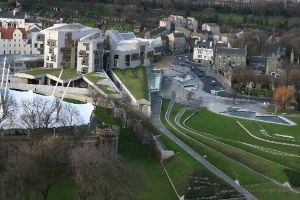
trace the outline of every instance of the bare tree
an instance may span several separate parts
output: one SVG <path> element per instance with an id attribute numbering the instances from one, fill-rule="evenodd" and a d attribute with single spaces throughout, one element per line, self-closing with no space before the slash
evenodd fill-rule
<path id="1" fill-rule="evenodd" d="M 193 104 L 196 109 L 200 109 L 203 104 L 203 99 L 200 95 L 199 97 L 195 98 Z"/>
<path id="2" fill-rule="evenodd" d="M 90 86 L 88 90 L 88 96 L 91 97 L 94 105 L 98 105 L 97 104 L 99 101 L 99 97 L 100 99 L 102 95 L 101 94 L 98 90 L 91 86 Z"/>
<path id="3" fill-rule="evenodd" d="M 71 135 L 73 142 L 74 143 L 70 146 L 74 147 L 80 140 L 84 133 L 76 130 L 76 125 L 80 125 L 84 123 L 82 116 L 80 114 L 79 110 L 74 105 L 67 103 L 63 103 L 59 109 L 57 120 L 62 125 L 66 127 L 69 127 L 69 131 L 68 131 L 64 133 L 65 135 L 63 136 L 67 136 L 69 134 Z"/>
<path id="4" fill-rule="evenodd" d="M 119 157 L 108 158 L 103 154 L 94 146 L 90 146 L 86 145 L 86 146 L 76 148 L 72 150 L 71 157 L 71 162 L 75 170 L 75 178 L 77 186 L 77 197 L 80 199 L 98 199 L 102 198 L 106 200 L 116 199 L 123 198 L 133 199 L 134 197 L 137 186 L 141 181 L 139 171 L 133 166 L 125 162 Z"/>
<path id="5" fill-rule="evenodd" d="M 13 122 L 16 115 L 17 112 L 18 114 L 18 107 L 17 103 L 13 95 L 7 94 L 8 98 L 5 100 L 1 98 L 0 101 L 0 127 L 1 129 L 7 127 L 8 127 L 13 124 L 11 123 Z"/>
<path id="6" fill-rule="evenodd" d="M 194 95 L 194 92 L 190 91 L 189 90 L 186 94 L 187 104 L 187 106 L 192 99 Z"/>
<path id="7" fill-rule="evenodd" d="M 23 112 L 20 116 L 20 121 L 21 119 L 20 125 L 27 129 L 46 128 L 52 127 L 53 125 L 56 121 L 56 110 L 57 108 L 55 99 L 50 97 L 46 98 L 39 96 L 37 96 L 33 98 L 35 99 L 23 99 L 22 98 L 20 107 L 21 107 Z"/>
<path id="8" fill-rule="evenodd" d="M 62 164 L 67 162 L 67 148 L 64 141 L 61 138 L 45 137 L 38 143 L 33 143 L 32 147 L 25 143 L 19 147 L 15 156 L 10 158 L 8 163 L 5 166 L 6 169 L 0 177 L 0 179 L 4 180 L 7 185 L 0 187 L 0 189 L 5 190 L 0 192 L 3 196 L 3 191 L 4 193 L 5 199 L 17 194 L 21 198 L 30 199 L 41 199 L 39 195 L 42 195 L 42 199 L 46 200 L 48 196 L 51 187 L 55 184 L 63 180 L 66 174 L 69 170 L 66 166 L 62 167 Z M 19 192 L 26 187 L 30 191 L 28 195 L 23 193 L 21 197 Z M 12 199 L 19 199 L 14 196 Z"/>
<path id="9" fill-rule="evenodd" d="M 174 103 L 175 102 L 176 96 L 176 91 L 173 90 L 171 93 L 171 99 Z"/>

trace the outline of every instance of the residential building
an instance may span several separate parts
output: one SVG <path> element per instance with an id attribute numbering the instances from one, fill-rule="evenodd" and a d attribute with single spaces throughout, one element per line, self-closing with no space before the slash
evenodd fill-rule
<path id="1" fill-rule="evenodd" d="M 160 59 L 162 51 L 162 42 L 158 41 L 154 39 L 150 39 L 136 38 L 133 33 L 120 33 L 116 30 L 110 30 L 106 32 L 107 40 L 109 47 L 109 55 L 108 68 L 119 68 L 123 69 L 128 67 L 133 68 L 141 65 L 144 66 L 148 66 Z"/>
<path id="2" fill-rule="evenodd" d="M 160 36 L 154 39 L 160 42 L 162 42 L 162 49 L 163 51 L 167 51 L 169 48 L 169 40 L 168 36 Z"/>
<path id="3" fill-rule="evenodd" d="M 211 31 L 213 34 L 220 33 L 220 26 L 214 23 L 204 23 L 202 26 L 202 30 Z"/>
<path id="4" fill-rule="evenodd" d="M 169 41 L 169 49 L 172 53 L 177 54 L 183 54 L 186 49 L 186 39 L 184 34 L 182 33 L 172 33 L 168 35 Z"/>
<path id="5" fill-rule="evenodd" d="M 29 54 L 31 50 L 31 45 L 27 43 L 28 41 L 28 36 L 26 31 L 25 28 L 15 28 L 11 27 L 7 28 L 5 27 L 1 27 L 0 30 L 0 54 Z"/>
<path id="6" fill-rule="evenodd" d="M 159 23 L 159 27 L 165 27 L 168 32 L 168 33 L 172 32 L 172 19 L 170 18 L 164 18 L 160 20 Z"/>
<path id="7" fill-rule="evenodd" d="M 45 59 L 44 67 L 48 68 L 71 69 L 76 69 L 80 73 L 88 73 L 102 70 L 103 45 L 104 41 L 101 30 L 97 28 L 90 28 L 78 23 L 68 24 L 63 23 L 61 24 L 57 24 L 42 31 L 36 34 L 34 39 L 39 42 L 32 44 L 38 48 L 44 34 L 44 61 Z"/>
<path id="8" fill-rule="evenodd" d="M 175 33 L 183 33 L 186 38 L 189 38 L 191 33 L 191 31 L 185 28 L 181 27 L 176 27 L 175 29 Z"/>
<path id="9" fill-rule="evenodd" d="M 16 55 L 17 54 L 21 55 L 28 54 L 32 54 L 32 50 L 31 39 L 33 33 L 41 31 L 42 27 L 42 23 L 39 20 L 35 19 L 28 18 L 26 12 L 19 12 L 18 10 L 8 11 L 3 11 L 2 12 L 0 8 L 0 35 L 1 33 L 0 42 L 0 54 L 12 54 Z"/>
<path id="10" fill-rule="evenodd" d="M 147 31 L 145 34 L 144 38 L 147 39 L 155 39 L 155 38 L 160 36 L 164 36 L 168 34 L 168 32 L 166 28 L 167 27 L 159 27 L 151 31 Z"/>
<path id="11" fill-rule="evenodd" d="M 187 29 L 196 31 L 198 28 L 198 22 L 195 18 L 189 17 L 187 17 L 187 26 L 186 27 Z"/>
<path id="12" fill-rule="evenodd" d="M 214 52 L 213 43 L 212 41 L 206 41 L 202 42 L 198 41 L 193 50 L 193 59 L 197 61 L 198 62 L 211 64 L 213 61 Z"/>
<path id="13" fill-rule="evenodd" d="M 263 56 L 251 56 L 249 60 L 249 66 L 253 69 L 255 74 L 265 74 L 266 72 L 267 62 L 268 58 Z"/>
<path id="14" fill-rule="evenodd" d="M 246 64 L 246 59 L 247 53 L 246 48 L 244 49 L 236 48 L 232 48 L 229 46 L 227 47 L 218 47 L 216 48 L 215 59 L 215 64 L 214 68 L 218 71 L 222 71 L 224 72 L 228 71 L 236 66 L 245 66 Z"/>
<path id="15" fill-rule="evenodd" d="M 14 55 L 13 58 L 13 65 L 11 69 L 12 69 L 12 72 L 16 73 L 21 72 L 23 71 L 32 69 L 37 68 L 44 66 L 44 56 L 42 55 Z"/>

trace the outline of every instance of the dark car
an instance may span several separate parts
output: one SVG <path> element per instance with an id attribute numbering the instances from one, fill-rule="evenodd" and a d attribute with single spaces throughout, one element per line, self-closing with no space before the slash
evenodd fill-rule
<path id="1" fill-rule="evenodd" d="M 202 76 L 201 72 L 199 75 L 198 73 L 198 77 L 202 77 Z"/>
<path id="2" fill-rule="evenodd" d="M 201 68 L 199 68 L 199 71 L 201 72 L 205 71 Z"/>
<path id="3" fill-rule="evenodd" d="M 191 67 L 192 70 L 195 70 L 195 67 Z"/>
<path id="4" fill-rule="evenodd" d="M 205 78 L 209 78 L 210 77 L 206 74 L 205 73 Z"/>

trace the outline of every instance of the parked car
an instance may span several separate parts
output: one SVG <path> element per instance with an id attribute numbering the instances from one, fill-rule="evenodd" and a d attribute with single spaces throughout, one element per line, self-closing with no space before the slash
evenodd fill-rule
<path id="1" fill-rule="evenodd" d="M 212 86 L 216 86 L 216 81 L 212 80 L 211 84 Z"/>
<path id="2" fill-rule="evenodd" d="M 210 77 L 206 74 L 205 73 L 205 78 L 209 78 Z"/>
<path id="3" fill-rule="evenodd" d="M 202 76 L 201 72 L 199 75 L 198 73 L 198 77 L 202 77 Z"/>
<path id="4" fill-rule="evenodd" d="M 190 68 L 193 70 L 195 70 L 195 67 L 193 66 Z"/>
<path id="5" fill-rule="evenodd" d="M 177 58 L 180 60 L 183 58 L 181 57 Z"/>
<path id="6" fill-rule="evenodd" d="M 205 71 L 201 68 L 199 68 L 199 71 L 201 72 Z"/>

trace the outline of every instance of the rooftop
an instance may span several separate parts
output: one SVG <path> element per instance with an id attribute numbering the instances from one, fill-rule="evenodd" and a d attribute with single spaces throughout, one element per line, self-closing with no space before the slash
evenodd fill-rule
<path id="1" fill-rule="evenodd" d="M 25 29 L 26 28 L 8 28 L 0 27 L 1 39 L 13 39 L 13 34 L 17 29 L 21 31 L 22 35 L 22 39 L 27 39 L 27 33 Z"/>
<path id="2" fill-rule="evenodd" d="M 139 66 L 135 68 L 129 68 L 122 70 L 123 69 L 113 68 L 112 70 L 116 75 L 123 83 L 126 87 L 132 94 L 135 98 L 137 100 L 145 99 L 146 100 L 150 101 L 149 93 L 148 88 L 148 84 L 146 70 L 144 66 Z"/>
<path id="3" fill-rule="evenodd" d="M 21 19 L 25 19 L 26 14 L 27 13 L 23 12 L 16 11 L 14 16 L 14 11 L 0 11 L 0 18 L 6 18 Z"/>
<path id="4" fill-rule="evenodd" d="M 159 27 L 155 29 L 151 31 L 150 30 L 150 35 L 155 35 L 163 32 L 166 31 L 166 27 Z"/>
<path id="5" fill-rule="evenodd" d="M 217 47 L 216 54 L 232 54 L 245 55 L 247 54 L 245 49 L 235 48 L 221 47 Z"/>
<path id="6" fill-rule="evenodd" d="M 51 69 L 41 67 L 43 68 L 38 68 L 30 70 L 28 70 L 20 73 L 24 73 L 29 75 L 36 76 L 40 75 L 47 74 L 57 77 L 59 77 L 59 75 L 61 71 L 61 69 L 57 69 L 51 68 Z M 64 69 L 60 79 L 63 80 L 67 80 L 76 77 L 80 76 L 81 75 L 77 73 L 75 69 Z"/>
<path id="7" fill-rule="evenodd" d="M 26 18 L 25 21 L 25 23 L 41 23 L 38 19 L 28 18 Z"/>

